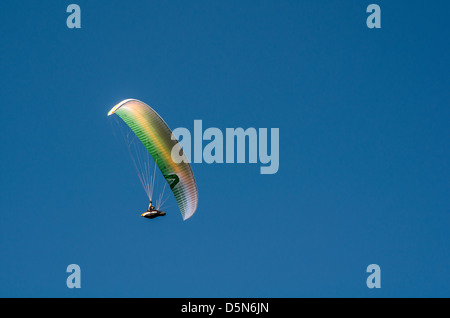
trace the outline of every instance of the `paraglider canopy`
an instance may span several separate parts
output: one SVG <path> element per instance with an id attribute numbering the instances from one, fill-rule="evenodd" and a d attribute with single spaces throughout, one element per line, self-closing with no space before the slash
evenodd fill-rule
<path id="1" fill-rule="evenodd" d="M 128 99 L 121 102 L 115 106 L 109 111 L 108 116 L 116 114 L 127 124 L 147 150 L 163 175 L 175 197 L 184 221 L 193 215 L 197 208 L 198 202 L 198 192 L 194 176 L 191 167 L 186 158 L 179 163 L 175 163 L 172 159 L 171 152 L 174 147 L 179 145 L 171 130 L 161 117 L 148 105 L 136 99 Z M 182 156 L 185 156 L 183 152 Z"/>

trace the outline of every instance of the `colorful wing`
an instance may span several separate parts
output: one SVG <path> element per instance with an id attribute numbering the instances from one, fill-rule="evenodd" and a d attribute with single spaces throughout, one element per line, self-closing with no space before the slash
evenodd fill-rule
<path id="1" fill-rule="evenodd" d="M 191 217 L 197 209 L 198 201 L 198 192 L 194 176 L 191 168 L 183 152 L 183 161 L 180 163 L 176 163 L 172 160 L 171 153 L 173 147 L 178 144 L 178 140 L 172 140 L 172 132 L 162 118 L 148 105 L 136 99 L 127 99 L 114 106 L 107 115 L 117 114 L 130 128 L 136 135 L 149 152 L 168 183 L 174 195 L 183 218 L 185 220 Z"/>

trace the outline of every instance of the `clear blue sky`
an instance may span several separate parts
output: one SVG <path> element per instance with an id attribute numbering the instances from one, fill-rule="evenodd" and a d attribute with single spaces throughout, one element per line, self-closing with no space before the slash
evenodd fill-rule
<path id="1" fill-rule="evenodd" d="M 3 1 L 0 13 L 1 143 L 0 296 L 67 297 L 347 297 L 450 296 L 450 194 L 449 21 L 450 3 L 441 1 L 103 1 Z M 153 106 L 171 127 L 193 128 L 193 119 L 202 119 L 204 127 L 280 127 L 280 171 L 274 175 L 259 175 L 259 164 L 192 165 L 199 189 L 199 206 L 195 215 L 184 223 L 172 197 L 167 216 L 152 221 L 138 217 L 148 203 L 125 150 L 115 136 L 106 112 L 125 98 L 137 98 Z M 366 6 L 374 2 L 382 7 L 382 29 L 373 30 L 366 28 Z M 366 287 L 366 266 L 373 263 L 381 266 L 382 289 L 372 291 Z M 73 30 L 66 28 L 67 4 L 78 3 L 82 11 L 82 29 Z M 73 262 L 81 266 L 81 290 L 66 288 L 66 267 Z"/>

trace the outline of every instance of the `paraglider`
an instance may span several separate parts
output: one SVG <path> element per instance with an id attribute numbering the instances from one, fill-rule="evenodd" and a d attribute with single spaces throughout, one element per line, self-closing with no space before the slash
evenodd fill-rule
<path id="1" fill-rule="evenodd" d="M 197 208 L 198 202 L 198 194 L 196 182 L 190 165 L 187 158 L 179 163 L 175 163 L 171 156 L 172 149 L 176 146 L 181 148 L 177 140 L 168 126 L 160 116 L 150 106 L 136 99 L 126 99 L 115 106 L 109 111 L 108 116 L 117 114 L 133 132 L 151 156 L 162 174 L 174 195 L 184 221 L 193 215 Z M 165 211 L 160 211 L 160 207 L 155 208 L 152 203 L 152 199 L 154 186 L 156 169 L 153 172 L 153 178 L 149 172 L 151 164 L 144 162 L 143 166 L 139 158 L 137 160 L 133 159 L 141 183 L 151 203 L 146 211 L 140 215 L 146 218 L 152 218 L 165 215 Z M 139 164 L 144 168 L 138 169 Z M 162 199 L 160 195 L 160 204 Z M 181 156 L 185 156 L 183 152 Z"/>
<path id="2" fill-rule="evenodd" d="M 152 202 L 151 200 L 147 211 L 141 214 L 142 217 L 152 219 L 158 216 L 163 216 L 167 214 L 163 211 L 156 210 L 154 206 L 153 207 Z"/>

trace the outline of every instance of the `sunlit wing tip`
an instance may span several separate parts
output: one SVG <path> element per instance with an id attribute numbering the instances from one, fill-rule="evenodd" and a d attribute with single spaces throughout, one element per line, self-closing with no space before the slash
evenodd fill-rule
<path id="1" fill-rule="evenodd" d="M 119 107 L 122 103 L 120 103 L 116 105 L 108 112 L 108 116 L 112 115 Z"/>
<path id="2" fill-rule="evenodd" d="M 108 112 L 108 116 L 109 116 L 115 113 L 118 109 L 118 108 L 124 104 L 129 101 L 133 100 L 135 99 L 126 99 L 122 101 L 116 105 Z"/>

